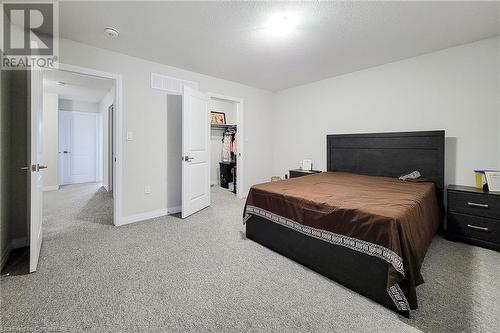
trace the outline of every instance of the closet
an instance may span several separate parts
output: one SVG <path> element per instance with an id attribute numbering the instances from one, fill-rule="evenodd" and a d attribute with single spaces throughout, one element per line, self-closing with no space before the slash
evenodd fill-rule
<path id="1" fill-rule="evenodd" d="M 237 185 L 237 146 L 236 141 L 237 135 L 237 127 L 236 123 L 237 115 L 237 103 L 225 100 L 212 98 L 209 103 L 211 134 L 211 176 L 211 186 L 218 186 L 227 189 L 236 194 Z"/>

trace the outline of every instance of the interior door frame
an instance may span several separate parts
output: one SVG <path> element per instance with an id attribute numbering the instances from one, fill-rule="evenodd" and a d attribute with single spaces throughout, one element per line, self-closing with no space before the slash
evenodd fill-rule
<path id="1" fill-rule="evenodd" d="M 115 131 L 114 124 L 115 126 L 114 119 L 114 103 L 108 107 L 108 151 L 108 170 L 104 170 L 103 172 L 107 172 L 108 175 L 107 180 L 108 178 L 107 191 L 113 191 L 114 172 L 113 163 L 112 164 L 114 153 L 114 143 L 115 139 L 114 135 Z"/>
<path id="2" fill-rule="evenodd" d="M 244 185 L 244 150 L 244 103 L 243 99 L 236 97 L 228 96 L 216 93 L 211 92 L 207 92 L 208 99 L 215 99 L 224 100 L 235 103 L 237 108 L 236 117 L 236 124 L 237 132 L 236 130 L 237 152 L 236 173 L 237 183 L 236 194 L 238 198 L 245 198 L 247 193 L 243 193 Z"/>
<path id="3" fill-rule="evenodd" d="M 102 143 L 100 139 L 100 134 L 99 118 L 100 114 L 92 112 L 71 111 L 65 110 L 58 110 L 58 127 L 60 123 L 61 112 L 72 115 L 77 114 L 94 117 L 95 123 L 95 129 L 96 133 L 95 140 L 95 152 L 94 175 L 94 182 L 100 181 L 100 172 L 99 172 L 102 162 L 100 159 L 100 154 L 99 150 Z M 70 182 L 66 182 L 64 175 L 64 168 L 68 167 L 63 159 L 64 155 L 59 153 L 59 159 L 58 163 L 59 167 L 59 185 L 73 184 Z M 61 131 L 59 129 L 58 134 L 59 134 L 58 143 L 59 143 Z"/>
<path id="4" fill-rule="evenodd" d="M 123 80 L 121 74 L 106 72 L 88 68 L 61 63 L 60 62 L 58 70 L 108 79 L 115 80 L 115 86 L 114 115 L 115 128 L 114 137 L 114 143 L 115 147 L 114 151 L 115 155 L 115 160 L 113 164 L 113 183 L 114 187 L 113 192 L 113 201 L 114 217 L 113 221 L 115 226 L 119 226 L 126 223 L 123 223 L 123 188 L 122 184 L 123 174 L 123 119 Z"/>

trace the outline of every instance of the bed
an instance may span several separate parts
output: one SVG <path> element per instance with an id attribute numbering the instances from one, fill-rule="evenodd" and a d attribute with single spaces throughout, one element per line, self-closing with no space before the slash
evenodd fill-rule
<path id="1" fill-rule="evenodd" d="M 416 287 L 424 281 L 419 271 L 426 252 L 443 219 L 444 155 L 444 131 L 327 135 L 327 172 L 277 182 L 255 185 L 250 190 L 244 210 L 247 237 L 308 267 L 407 317 L 411 310 L 418 307 Z M 396 178 L 401 175 L 418 169 L 424 179 L 418 182 L 403 182 Z"/>

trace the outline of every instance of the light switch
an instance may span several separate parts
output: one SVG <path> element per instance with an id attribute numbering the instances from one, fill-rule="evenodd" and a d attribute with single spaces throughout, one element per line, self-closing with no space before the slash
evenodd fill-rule
<path id="1" fill-rule="evenodd" d="M 146 185 L 144 191 L 145 194 L 151 194 L 151 187 L 148 185 Z"/>
<path id="2" fill-rule="evenodd" d="M 133 139 L 133 132 L 129 131 L 127 131 L 127 136 L 126 134 L 127 141 L 132 141 Z"/>

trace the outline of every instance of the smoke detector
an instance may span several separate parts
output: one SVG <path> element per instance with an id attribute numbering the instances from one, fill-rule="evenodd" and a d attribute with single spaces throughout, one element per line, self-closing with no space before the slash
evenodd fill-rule
<path id="1" fill-rule="evenodd" d="M 104 30 L 105 33 L 108 37 L 113 38 L 113 39 L 118 37 L 119 36 L 119 32 L 116 28 L 110 27 L 105 27 Z"/>

